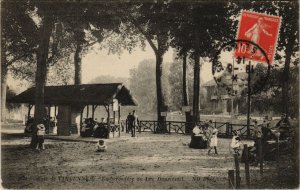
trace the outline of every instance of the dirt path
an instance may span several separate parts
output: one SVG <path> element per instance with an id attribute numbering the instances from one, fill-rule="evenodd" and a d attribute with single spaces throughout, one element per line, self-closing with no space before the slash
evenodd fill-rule
<path id="1" fill-rule="evenodd" d="M 211 155 L 207 156 L 207 150 L 203 150 L 191 149 L 186 146 L 190 137 L 182 135 L 156 135 L 148 133 L 140 135 L 136 138 L 121 139 L 108 144 L 108 151 L 104 153 L 99 153 L 95 152 L 95 144 L 84 142 L 67 142 L 48 140 L 46 142 L 46 150 L 38 152 L 28 148 L 29 141 L 29 137 L 18 138 L 2 139 L 2 181 L 5 188 L 44 188 L 49 189 L 53 188 L 57 189 L 64 188 L 102 188 L 112 188 L 116 189 L 133 188 L 154 188 L 167 189 L 174 188 L 178 189 L 207 188 L 228 188 L 227 173 L 229 169 L 233 169 L 233 158 L 229 151 L 229 139 L 219 139 L 219 155 Z M 256 186 L 263 188 L 267 187 L 272 188 L 272 182 L 266 183 L 268 181 L 261 182 L 260 178 L 257 174 L 259 168 L 252 168 L 251 177 Z M 266 171 L 266 175 L 274 173 L 274 168 L 265 165 Z M 244 174 L 243 167 L 241 164 L 241 178 Z M 243 181 L 241 186 L 245 187 Z"/>

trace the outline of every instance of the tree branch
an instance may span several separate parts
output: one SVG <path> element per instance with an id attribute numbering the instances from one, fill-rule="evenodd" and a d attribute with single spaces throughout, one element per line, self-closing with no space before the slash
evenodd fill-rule
<path id="1" fill-rule="evenodd" d="M 103 38 L 103 39 L 99 39 L 84 46 L 84 48 L 91 46 L 99 42 L 100 42 L 104 41 L 102 40 L 106 38 L 111 36 L 114 32 L 113 31 L 108 35 Z"/>
<path id="2" fill-rule="evenodd" d="M 130 22 L 144 35 L 149 44 L 154 51 L 156 55 L 157 53 L 158 55 L 158 49 L 153 42 L 148 34 L 146 34 L 146 33 L 137 22 L 134 18 L 129 18 Z M 130 14 L 129 17 L 131 17 Z"/>
<path id="3" fill-rule="evenodd" d="M 12 65 L 13 62 L 17 61 L 26 56 L 30 54 L 31 53 L 25 53 L 21 55 L 17 57 L 16 57 L 13 59 L 9 61 L 7 61 L 6 65 L 7 67 L 11 65 Z"/>
<path id="4" fill-rule="evenodd" d="M 155 54 L 158 54 L 158 49 L 153 42 L 148 34 L 142 29 L 140 25 L 131 14 L 130 16 L 130 13 L 126 13 L 129 11 L 122 9 L 124 8 L 120 8 L 122 11 L 127 17 L 130 22 L 139 30 L 142 35 L 144 35 L 144 36 L 153 50 L 154 50 Z"/>

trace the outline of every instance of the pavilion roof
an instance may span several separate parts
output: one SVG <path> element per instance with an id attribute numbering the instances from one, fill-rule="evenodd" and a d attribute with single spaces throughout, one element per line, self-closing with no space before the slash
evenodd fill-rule
<path id="1" fill-rule="evenodd" d="M 102 84 L 89 84 L 73 85 L 51 86 L 45 86 L 44 91 L 44 101 L 46 105 L 99 105 L 107 105 L 112 103 L 113 99 L 117 99 L 120 104 L 124 106 L 132 106 L 137 105 L 134 99 L 127 88 L 121 83 L 106 83 Z M 25 103 L 34 104 L 35 100 L 35 87 L 32 87 L 8 100 L 9 102 L 14 103 Z"/>

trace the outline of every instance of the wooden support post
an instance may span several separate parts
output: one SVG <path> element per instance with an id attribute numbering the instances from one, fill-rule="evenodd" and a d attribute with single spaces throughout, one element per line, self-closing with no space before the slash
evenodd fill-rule
<path id="1" fill-rule="evenodd" d="M 249 163 L 249 156 L 248 145 L 246 144 L 244 144 L 244 149 L 245 155 L 244 153 L 245 157 L 245 174 L 247 187 L 250 188 L 250 178 Z"/>
<path id="2" fill-rule="evenodd" d="M 89 105 L 86 105 L 87 108 L 86 113 L 86 118 L 90 117 L 89 116 Z"/>
<path id="3" fill-rule="evenodd" d="M 54 109 L 54 115 L 56 118 L 57 114 L 57 106 L 55 104 Z"/>
<path id="4" fill-rule="evenodd" d="M 116 116 L 116 111 L 113 111 L 113 123 L 116 124 L 115 122 Z"/>
<path id="5" fill-rule="evenodd" d="M 121 123 L 121 118 L 120 120 L 121 115 L 120 111 L 121 113 L 121 107 L 122 106 L 118 105 L 118 118 L 119 132 L 119 136 L 120 138 L 121 129 L 123 132 L 123 127 L 124 127 Z"/>
<path id="6" fill-rule="evenodd" d="M 263 153 L 262 140 L 260 137 L 258 140 L 259 145 L 258 143 L 259 151 L 259 157 L 260 171 L 261 177 L 263 174 Z"/>
<path id="7" fill-rule="evenodd" d="M 82 122 L 83 118 L 83 115 L 84 107 L 83 107 L 80 114 L 80 127 L 82 126 L 83 120 Z M 81 132 L 81 127 L 80 130 Z"/>
<path id="8" fill-rule="evenodd" d="M 234 156 L 235 163 L 236 175 L 236 189 L 239 189 L 240 187 L 240 168 L 239 163 L 238 156 L 236 153 Z"/>
<path id="9" fill-rule="evenodd" d="M 171 123 L 170 121 L 168 125 L 169 131 L 169 136 L 171 133 Z"/>
<path id="10" fill-rule="evenodd" d="M 278 173 L 278 175 L 280 170 L 279 169 L 279 135 L 276 139 L 277 150 L 276 151 L 276 162 Z"/>
<path id="11" fill-rule="evenodd" d="M 46 106 L 48 107 L 48 115 L 47 115 L 50 119 L 51 113 L 51 106 L 50 105 Z"/>
<path id="12" fill-rule="evenodd" d="M 121 124 L 119 122 L 118 127 L 118 137 L 120 137 L 121 128 Z"/>
<path id="13" fill-rule="evenodd" d="M 92 105 L 92 117 L 94 121 L 94 112 L 96 107 L 94 106 L 96 105 Z"/>
<path id="14" fill-rule="evenodd" d="M 48 105 L 48 111 L 46 123 L 47 127 L 46 134 L 49 134 L 50 132 L 50 121 L 51 111 L 51 107 L 52 106 Z"/>
<path id="15" fill-rule="evenodd" d="M 108 103 L 107 109 L 108 117 L 107 121 L 108 127 L 108 134 L 107 139 L 109 139 L 111 129 L 110 126 L 110 110 L 109 105 Z"/>
<path id="16" fill-rule="evenodd" d="M 235 188 L 234 177 L 234 170 L 228 170 L 228 177 L 229 187 L 228 185 L 229 189 L 234 189 Z"/>
<path id="17" fill-rule="evenodd" d="M 121 122 L 120 119 L 121 115 L 120 111 L 121 113 L 121 107 L 122 106 L 118 105 L 118 124 L 122 123 Z"/>
<path id="18" fill-rule="evenodd" d="M 30 105 L 29 103 L 28 108 L 27 122 L 29 119 L 31 110 L 33 106 L 34 105 Z"/>

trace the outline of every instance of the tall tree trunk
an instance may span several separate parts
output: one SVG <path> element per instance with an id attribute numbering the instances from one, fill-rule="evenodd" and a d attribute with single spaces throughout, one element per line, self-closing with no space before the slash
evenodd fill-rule
<path id="1" fill-rule="evenodd" d="M 194 92 L 193 99 L 193 121 L 196 122 L 200 120 L 199 109 L 199 101 L 200 95 L 199 91 L 200 83 L 200 57 L 199 52 L 196 48 L 194 55 L 194 81 L 193 88 Z"/>
<path id="2" fill-rule="evenodd" d="M 293 53 L 293 48 L 295 43 L 296 35 L 291 33 L 289 41 L 287 43 L 285 51 L 285 55 L 286 55 L 284 68 L 283 72 L 282 83 L 282 100 L 283 112 L 288 115 L 289 115 L 289 83 L 290 67 L 291 57 Z"/>
<path id="3" fill-rule="evenodd" d="M 4 54 L 2 54 L 1 59 L 1 122 L 5 123 L 6 121 L 6 99 L 7 83 L 7 68 L 5 60 Z"/>
<path id="4" fill-rule="evenodd" d="M 43 119 L 45 115 L 44 94 L 44 89 L 46 81 L 47 64 L 49 48 L 49 45 L 51 33 L 53 26 L 53 19 L 47 16 L 46 16 L 40 29 L 40 39 L 39 46 L 37 54 L 37 66 L 35 82 L 36 83 L 35 88 L 35 100 L 34 121 L 34 129 L 32 134 L 31 147 L 35 147 L 37 143 L 37 136 L 36 132 L 37 132 L 36 128 L 37 124 L 42 123 L 43 123 Z"/>
<path id="5" fill-rule="evenodd" d="M 286 58 L 283 72 L 282 83 L 282 97 L 283 113 L 288 114 L 289 94 L 288 96 L 289 86 L 289 81 L 290 69 L 291 53 L 286 51 L 285 50 L 286 56 Z"/>
<path id="6" fill-rule="evenodd" d="M 156 56 L 156 83 L 157 101 L 157 113 L 158 127 L 156 132 L 161 133 L 162 133 L 166 132 L 164 123 L 165 121 L 165 116 L 161 116 L 161 112 L 166 111 L 165 108 L 165 104 L 163 95 L 162 90 L 162 79 L 161 81 L 162 75 L 162 71 L 163 55 L 159 53 L 157 53 Z"/>
<path id="7" fill-rule="evenodd" d="M 75 85 L 83 84 L 82 83 L 82 56 L 83 46 L 85 42 L 85 36 L 84 27 L 82 23 L 77 27 L 75 28 L 74 32 L 74 36 L 76 43 L 76 50 L 74 56 L 75 74 L 74 81 Z"/>
<path id="8" fill-rule="evenodd" d="M 183 74 L 182 76 L 183 92 L 183 106 L 188 106 L 189 104 L 188 94 L 187 83 L 188 82 L 187 79 L 186 75 L 187 73 L 187 53 L 184 53 L 183 58 L 183 72 L 182 70 Z"/>
<path id="9" fill-rule="evenodd" d="M 82 42 L 78 41 L 76 45 L 76 50 L 74 56 L 75 73 L 75 81 L 74 79 L 75 85 L 83 84 L 82 83 L 82 54 L 83 46 Z"/>
<path id="10" fill-rule="evenodd" d="M 183 90 L 182 88 L 183 96 L 183 106 L 189 106 L 188 90 L 188 86 L 187 74 L 187 53 L 185 52 L 182 59 L 183 59 L 183 67 L 182 84 Z M 187 124 L 185 129 L 185 133 L 190 133 L 191 130 L 193 126 L 190 124 L 192 121 L 191 113 L 190 111 L 186 111 L 185 114 L 185 116 Z"/>

